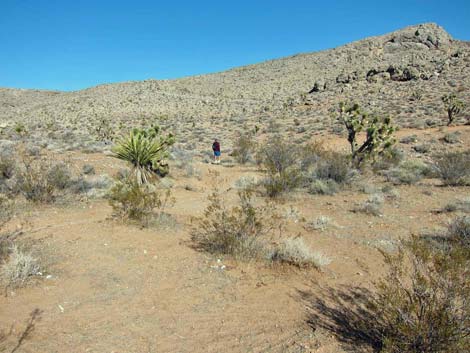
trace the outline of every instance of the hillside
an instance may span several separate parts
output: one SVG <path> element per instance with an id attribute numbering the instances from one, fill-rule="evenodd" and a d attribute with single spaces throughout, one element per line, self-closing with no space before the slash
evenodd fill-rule
<path id="1" fill-rule="evenodd" d="M 217 73 L 171 80 L 150 80 L 103 85 L 75 92 L 59 92 L 0 89 L 0 122 L 11 126 L 20 120 L 44 140 L 43 144 L 62 139 L 64 133 L 85 145 L 92 145 L 97 139 L 95 131 L 100 119 L 105 126 L 115 131 L 124 125 L 131 125 L 143 119 L 157 121 L 184 136 L 198 130 L 199 138 L 214 134 L 225 137 L 246 124 L 267 129 L 279 124 L 294 134 L 298 132 L 309 135 L 328 129 L 339 130 L 331 116 L 339 101 L 354 100 L 364 104 L 370 111 L 393 116 L 401 127 L 420 127 L 442 125 L 445 114 L 440 97 L 447 92 L 457 92 L 461 99 L 468 101 L 470 97 L 470 43 L 452 39 L 444 29 L 435 24 L 430 23 L 410 27 L 382 36 L 368 38 L 333 49 L 313 53 L 301 54 Z M 459 122 L 466 122 L 464 114 Z M 206 124 L 213 121 L 217 124 Z"/>

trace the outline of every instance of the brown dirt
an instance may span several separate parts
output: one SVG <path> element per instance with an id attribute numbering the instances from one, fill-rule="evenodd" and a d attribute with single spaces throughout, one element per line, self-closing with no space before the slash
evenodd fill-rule
<path id="1" fill-rule="evenodd" d="M 292 207 L 308 222 L 321 215 L 331 218 L 333 225 L 324 230 L 306 230 L 304 221 L 289 221 L 285 234 L 301 234 L 311 247 L 328 255 L 333 261 L 322 272 L 267 265 L 262 263 L 240 263 L 227 258 L 219 258 L 193 250 L 189 243 L 192 217 L 201 215 L 214 182 L 210 172 L 220 172 L 219 184 L 231 201 L 236 198 L 235 181 L 244 175 L 260 175 L 254 167 L 231 167 L 200 164 L 201 179 L 185 178 L 176 171 L 173 178 L 176 203 L 169 211 L 178 220 L 178 226 L 165 230 L 140 228 L 122 224 L 110 218 L 111 210 L 106 201 L 101 200 L 76 202 L 66 206 L 36 207 L 26 215 L 13 220 L 13 228 L 28 218 L 25 233 L 37 243 L 47 267 L 43 277 L 20 289 L 8 289 L 0 299 L 0 328 L 14 330 L 5 344 L 5 351 L 10 352 L 30 313 L 37 307 L 43 312 L 30 338 L 26 340 L 16 352 L 100 352 L 341 352 L 345 349 L 331 333 L 320 329 L 314 330 L 308 322 L 311 300 L 329 288 L 364 286 L 368 288 L 383 273 L 382 258 L 377 247 L 389 245 L 401 238 L 445 225 L 451 215 L 430 212 L 468 193 L 468 188 L 442 188 L 434 181 L 426 180 L 416 186 L 397 186 L 399 199 L 386 201 L 382 218 L 350 212 L 356 204 L 366 199 L 368 195 L 355 191 L 344 191 L 332 196 L 315 196 L 299 193 L 292 194 L 279 205 L 280 210 Z M 73 152 L 65 156 L 78 167 L 85 163 L 93 164 L 99 173 L 113 174 L 121 165 L 103 154 L 82 154 Z M 407 131 L 399 132 L 403 135 L 433 133 L 437 131 Z M 366 183 L 384 185 L 380 179 L 373 178 Z M 335 138 L 330 145 L 337 147 L 344 144 Z M 470 129 L 460 127 L 465 132 L 467 148 Z M 196 191 L 188 191 L 183 187 L 190 184 Z"/>

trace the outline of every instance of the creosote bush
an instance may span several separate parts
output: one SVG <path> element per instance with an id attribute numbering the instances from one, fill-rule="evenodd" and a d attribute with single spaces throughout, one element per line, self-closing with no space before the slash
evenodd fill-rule
<path id="1" fill-rule="evenodd" d="M 266 177 L 263 182 L 267 195 L 271 197 L 276 197 L 283 193 L 294 189 L 300 185 L 302 179 L 298 156 L 298 149 L 296 145 L 285 141 L 279 137 L 270 139 L 260 150 L 259 152 L 259 157 L 266 171 Z"/>
<path id="2" fill-rule="evenodd" d="M 126 221 L 135 221 L 142 225 L 147 225 L 153 220 L 163 214 L 167 206 L 171 205 L 173 201 L 170 189 L 164 190 L 159 189 L 153 184 L 139 184 L 132 178 L 116 182 L 107 195 L 114 212 L 114 216 L 122 219 Z"/>
<path id="3" fill-rule="evenodd" d="M 376 336 L 380 339 L 382 347 L 381 352 L 400 353 L 414 353 L 463 352 L 467 350 L 470 345 L 470 282 L 468 281 L 469 259 L 463 256 L 457 246 L 449 250 L 443 251 L 435 249 L 428 243 L 415 237 L 409 243 L 402 247 L 397 255 L 389 255 L 384 253 L 385 261 L 389 267 L 388 275 L 377 284 L 377 297 L 370 301 L 369 306 L 378 322 L 368 324 L 375 326 Z"/>
<path id="4" fill-rule="evenodd" d="M 210 203 L 204 212 L 204 216 L 198 220 L 197 226 L 192 230 L 192 239 L 197 248 L 211 253 L 218 254 L 229 255 L 239 259 L 251 259 L 263 257 L 265 252 L 265 244 L 266 238 L 273 234 L 276 228 L 277 219 L 272 205 L 268 204 L 261 206 L 255 206 L 252 192 L 248 190 L 244 189 L 238 192 L 239 201 L 237 205 L 231 208 L 227 207 L 218 190 L 209 196 Z"/>

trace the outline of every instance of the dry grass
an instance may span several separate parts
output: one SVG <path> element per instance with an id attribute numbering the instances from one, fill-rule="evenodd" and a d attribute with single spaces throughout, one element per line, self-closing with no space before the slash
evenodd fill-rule
<path id="1" fill-rule="evenodd" d="M 4 280 L 8 286 L 18 286 L 22 285 L 31 277 L 36 276 L 40 274 L 40 266 L 37 259 L 30 254 L 21 249 L 17 245 L 13 245 L 10 250 L 10 253 L 7 261 L 3 264 L 2 269 L 2 276 Z"/>
<path id="2" fill-rule="evenodd" d="M 278 262 L 282 262 L 303 268 L 304 267 L 313 267 L 319 269 L 331 263 L 331 259 L 320 252 L 311 250 L 305 243 L 303 239 L 299 237 L 289 238 L 283 240 L 272 252 L 269 257 L 273 261 Z"/>

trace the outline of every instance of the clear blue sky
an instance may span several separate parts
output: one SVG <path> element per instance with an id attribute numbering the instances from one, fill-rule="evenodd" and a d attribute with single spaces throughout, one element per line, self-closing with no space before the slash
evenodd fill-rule
<path id="1" fill-rule="evenodd" d="M 38 0 L 0 0 L 0 87 L 33 88 L 68 90 L 76 90 L 104 83 L 132 80 L 174 78 L 217 71 L 303 52 L 309 52 L 330 48 L 369 36 L 383 34 L 408 25 L 435 21 L 457 39 L 470 40 L 470 0 L 419 0 L 371 1 L 337 0 L 321 1 L 271 0 L 163 1 Z"/>

